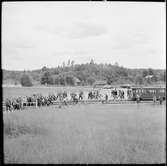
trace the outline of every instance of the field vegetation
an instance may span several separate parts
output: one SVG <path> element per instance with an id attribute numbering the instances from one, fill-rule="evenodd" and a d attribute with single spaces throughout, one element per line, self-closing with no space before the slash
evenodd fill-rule
<path id="1" fill-rule="evenodd" d="M 165 131 L 166 127 L 165 125 L 166 109 L 165 105 L 151 104 L 127 104 L 121 105 L 117 104 L 113 105 L 109 104 L 80 104 L 73 106 L 65 106 L 61 108 L 54 106 L 39 108 L 27 108 L 26 110 L 9 113 L 4 113 L 3 117 L 4 121 L 4 147 L 5 163 L 29 163 L 27 164 L 36 163 L 40 164 L 83 163 L 103 163 L 154 163 L 164 163 L 166 155 L 165 142 Z"/>
<path id="2" fill-rule="evenodd" d="M 91 63 L 81 64 L 74 64 L 74 61 L 68 60 L 68 63 L 63 62 L 63 64 L 57 67 L 53 68 L 48 68 L 45 66 L 41 69 L 29 71 L 14 71 L 2 70 L 3 72 L 3 83 L 6 84 L 12 82 L 15 84 L 21 83 L 23 86 L 38 85 L 60 85 L 64 86 L 64 85 L 72 86 L 79 85 L 77 84 L 84 86 L 89 85 L 93 85 L 96 81 L 100 80 L 104 80 L 109 84 L 116 84 L 114 85 L 125 83 L 143 85 L 149 85 L 164 84 L 166 80 L 166 72 L 165 70 L 153 69 L 150 68 L 146 69 L 129 69 L 118 65 L 118 63 L 112 64 L 100 64 L 94 63 L 93 59 L 89 62 Z"/>

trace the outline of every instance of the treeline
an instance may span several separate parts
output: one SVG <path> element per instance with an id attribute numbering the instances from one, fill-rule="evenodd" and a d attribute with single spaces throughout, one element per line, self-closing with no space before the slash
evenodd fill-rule
<path id="1" fill-rule="evenodd" d="M 124 83 L 143 85 L 149 85 L 153 84 L 164 83 L 166 80 L 166 71 L 164 70 L 153 69 L 149 68 L 147 69 L 130 69 L 119 66 L 117 63 L 113 65 L 111 64 L 96 64 L 92 59 L 90 63 L 82 64 L 75 64 L 74 66 L 74 61 L 71 63 L 68 62 L 66 66 L 64 62 L 62 66 L 59 66 L 55 68 L 51 68 L 43 67 L 42 69 L 30 71 L 11 71 L 3 70 L 3 80 L 4 82 L 10 80 L 12 80 L 15 84 L 20 83 L 24 86 L 31 86 L 35 84 L 50 85 L 72 85 L 70 86 L 79 85 L 92 85 L 98 80 L 106 80 L 108 84 L 126 84 Z"/>

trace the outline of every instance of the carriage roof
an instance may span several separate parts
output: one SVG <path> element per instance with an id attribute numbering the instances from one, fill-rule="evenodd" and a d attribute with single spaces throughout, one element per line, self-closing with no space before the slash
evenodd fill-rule
<path id="1" fill-rule="evenodd" d="M 164 87 L 155 87 L 152 86 L 148 87 L 132 87 L 132 89 L 166 89 L 166 87 L 162 86 Z"/>

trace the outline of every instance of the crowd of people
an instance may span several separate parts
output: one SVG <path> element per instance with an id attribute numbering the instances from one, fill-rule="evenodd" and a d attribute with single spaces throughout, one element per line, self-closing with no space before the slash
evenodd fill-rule
<path id="1" fill-rule="evenodd" d="M 68 105 L 69 103 L 76 104 L 80 101 L 93 100 L 97 100 L 103 102 L 101 103 L 108 102 L 108 100 L 113 100 L 113 101 L 117 100 L 121 100 L 130 99 L 132 95 L 133 95 L 131 91 L 127 90 L 125 96 L 125 91 L 118 89 L 114 89 L 110 91 L 106 91 L 110 93 L 108 93 L 99 91 L 100 90 L 94 90 L 87 92 L 88 93 L 82 91 L 78 92 L 75 92 L 67 93 L 67 91 L 59 92 L 55 94 L 55 93 L 50 94 L 46 96 L 45 96 L 41 94 L 34 94 L 30 96 L 19 97 L 15 98 L 6 98 L 4 102 L 5 104 L 5 110 L 9 111 L 18 110 L 25 108 L 27 106 L 37 106 L 35 107 L 48 106 L 54 104 L 54 102 L 58 102 L 61 105 Z M 136 99 L 137 103 L 141 102 L 140 101 L 140 96 L 141 95 L 137 94 Z M 156 101 L 155 96 L 153 99 L 154 103 Z M 162 101 L 160 98 L 160 103 L 161 105 Z"/>
<path id="2" fill-rule="evenodd" d="M 46 96 L 45 94 L 45 96 L 41 94 L 34 94 L 30 96 L 26 96 L 11 98 L 6 98 L 4 102 L 5 104 L 5 109 L 9 111 L 22 109 L 26 106 L 34 106 L 38 107 L 43 106 L 48 106 L 52 104 L 54 104 L 54 102 L 59 102 L 66 105 L 68 104 L 68 102 L 75 104 L 77 104 L 79 101 L 92 100 L 106 101 L 109 100 L 109 97 L 113 96 L 113 100 L 120 99 L 124 99 L 124 92 L 120 90 L 119 91 L 115 90 L 111 91 L 110 95 L 108 94 L 100 93 L 100 91 L 98 90 L 93 90 L 86 93 L 82 91 L 78 92 L 75 92 L 67 93 L 67 91 L 66 91 L 55 93 L 50 94 Z"/>

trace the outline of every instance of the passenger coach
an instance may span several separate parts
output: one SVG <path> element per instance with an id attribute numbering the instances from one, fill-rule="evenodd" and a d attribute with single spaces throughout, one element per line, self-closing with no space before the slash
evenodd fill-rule
<path id="1" fill-rule="evenodd" d="M 164 87 L 133 87 L 131 88 L 132 92 L 132 100 L 136 100 L 137 94 L 139 94 L 140 98 L 140 100 L 153 100 L 153 97 L 156 96 L 157 100 L 160 96 L 161 98 L 162 96 L 163 100 L 166 100 L 166 88 Z"/>

